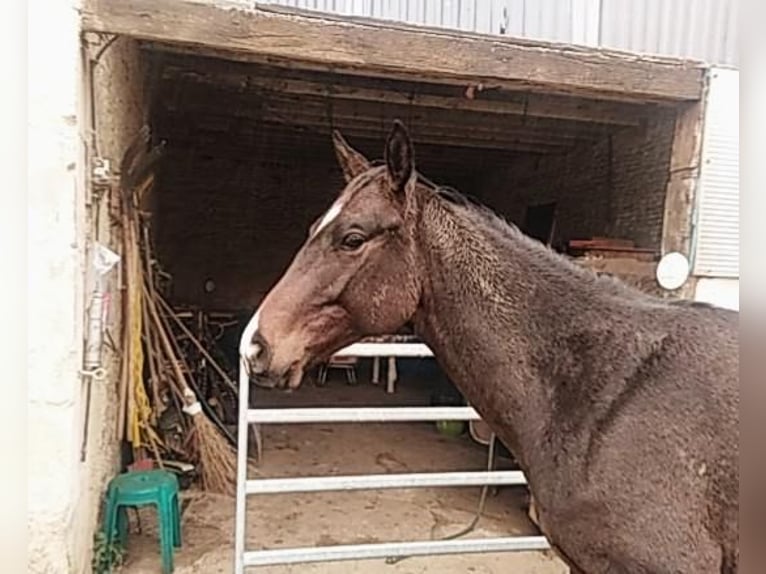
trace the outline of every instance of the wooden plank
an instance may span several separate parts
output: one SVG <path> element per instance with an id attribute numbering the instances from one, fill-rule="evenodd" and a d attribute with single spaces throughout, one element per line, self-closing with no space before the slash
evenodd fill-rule
<path id="1" fill-rule="evenodd" d="M 593 140 L 571 136 L 534 133 L 528 130 L 513 129 L 504 131 L 500 130 L 489 131 L 478 128 L 471 132 L 463 132 L 455 127 L 451 128 L 447 125 L 437 125 L 418 118 L 408 118 L 407 123 L 408 131 L 415 140 L 432 142 L 443 141 L 456 142 L 467 147 L 496 147 L 511 146 L 515 144 L 538 144 L 546 146 L 571 148 L 581 143 L 592 144 Z M 366 134 L 370 137 L 378 137 L 382 142 L 388 133 L 393 121 L 398 116 L 388 113 L 378 118 L 352 117 L 335 115 L 331 118 L 304 114 L 297 110 L 290 113 L 286 111 L 269 113 L 273 109 L 267 106 L 262 120 L 286 125 L 320 129 L 328 133 L 331 128 L 339 129 L 345 133 Z"/>
<path id="2" fill-rule="evenodd" d="M 691 257 L 692 217 L 694 196 L 699 175 L 699 164 L 702 139 L 703 103 L 698 102 L 688 106 L 677 115 L 671 154 L 669 178 L 667 183 L 663 222 L 662 243 L 662 254 L 677 251 Z"/>
<path id="3" fill-rule="evenodd" d="M 204 71 L 195 71 L 193 61 L 187 57 L 183 63 L 164 64 L 163 81 L 196 82 L 215 86 L 219 89 L 226 87 L 242 92 L 243 89 L 276 94 L 287 94 L 311 97 L 393 104 L 413 107 L 455 111 L 478 112 L 486 114 L 543 118 L 624 126 L 637 126 L 652 110 L 636 104 L 545 94 L 491 90 L 476 90 L 470 99 L 463 88 L 455 90 L 453 95 L 423 93 L 423 87 L 417 90 L 408 83 L 396 83 L 377 80 L 377 85 L 366 86 L 354 81 L 353 77 L 334 74 L 315 74 L 301 78 L 275 76 L 273 69 L 248 64 L 214 61 L 204 63 Z"/>
<path id="4" fill-rule="evenodd" d="M 592 144 L 599 141 L 600 137 L 586 134 L 546 132 L 524 127 L 500 126 L 496 130 L 479 124 L 475 127 L 434 121 L 424 117 L 400 115 L 391 110 L 386 110 L 379 116 L 370 116 L 333 111 L 330 115 L 325 108 L 315 110 L 296 107 L 273 106 L 265 104 L 253 110 L 226 107 L 230 113 L 221 112 L 211 113 L 209 103 L 197 106 L 186 103 L 183 108 L 164 107 L 159 113 L 173 116 L 184 115 L 187 120 L 210 126 L 221 131 L 228 131 L 233 122 L 252 124 L 254 131 L 262 121 L 300 128 L 321 128 L 322 134 L 332 127 L 346 131 L 353 131 L 384 140 L 394 119 L 405 119 L 409 130 L 415 138 L 425 137 L 434 138 L 447 137 L 452 141 L 460 140 L 468 146 L 480 145 L 484 142 L 507 143 L 517 142 L 572 146 L 582 144 Z"/>
<path id="5" fill-rule="evenodd" d="M 233 161 L 255 161 L 278 164 L 291 165 L 296 161 L 336 166 L 336 161 L 331 140 L 327 135 L 297 132 L 283 129 L 261 132 L 255 137 L 237 132 L 212 134 L 184 133 L 179 130 L 170 133 L 164 130 L 165 125 L 157 125 L 154 132 L 162 139 L 168 138 L 168 146 L 164 157 L 184 162 L 184 157 L 193 154 L 213 156 Z M 513 152 L 506 150 L 488 150 L 472 148 L 445 146 L 435 146 L 416 141 L 417 163 L 426 173 L 437 177 L 459 175 L 474 176 L 482 170 L 508 164 L 517 157 Z M 383 149 L 383 138 L 368 138 L 353 137 L 352 142 L 355 147 L 364 151 L 369 158 L 381 158 Z"/>
<path id="6" fill-rule="evenodd" d="M 553 138 L 598 141 L 624 126 L 553 120 L 548 118 L 490 114 L 465 111 L 451 111 L 378 102 L 365 102 L 346 100 L 334 100 L 312 96 L 285 95 L 276 93 L 267 95 L 257 92 L 224 92 L 212 86 L 189 85 L 179 81 L 162 86 L 159 91 L 158 104 L 168 111 L 184 111 L 208 114 L 216 112 L 239 115 L 247 118 L 260 119 L 266 109 L 278 114 L 291 114 L 298 113 L 303 116 L 325 119 L 329 117 L 375 121 L 382 125 L 385 118 L 401 118 L 410 123 L 420 121 L 434 127 L 441 127 L 453 133 L 466 132 L 467 137 L 483 132 L 497 134 L 514 133 L 541 136 L 549 135 Z"/>
<path id="7" fill-rule="evenodd" d="M 122 34 L 142 39 L 256 55 L 266 59 L 312 63 L 333 69 L 420 79 L 489 86 L 495 85 L 516 88 L 527 86 L 543 91 L 589 95 L 611 95 L 618 98 L 666 101 L 698 100 L 702 89 L 702 71 L 700 63 L 646 57 L 568 46 L 526 42 L 505 38 L 396 25 L 269 10 L 216 0 L 85 0 L 82 13 L 83 30 Z"/>
<path id="8" fill-rule="evenodd" d="M 570 144 L 598 142 L 619 128 L 558 121 L 548 119 L 490 115 L 470 112 L 453 112 L 365 102 L 323 100 L 307 96 L 276 96 L 266 99 L 247 93 L 221 93 L 212 87 L 191 89 L 180 82 L 162 87 L 157 93 L 155 114 L 197 114 L 205 118 L 205 122 L 218 120 L 222 124 L 230 124 L 233 119 L 254 122 L 265 120 L 279 120 L 287 123 L 305 126 L 328 125 L 369 128 L 376 137 L 383 137 L 395 118 L 404 119 L 412 130 L 420 132 L 442 132 L 468 140 L 525 141 Z"/>
<path id="9" fill-rule="evenodd" d="M 341 74 L 345 77 L 353 77 L 364 80 L 409 82 L 442 87 L 467 89 L 471 86 L 476 87 L 476 83 L 467 84 L 462 80 L 440 76 L 407 75 L 394 71 L 384 71 L 377 68 L 362 68 L 354 67 L 342 68 L 337 65 L 331 65 L 293 59 L 285 59 L 263 56 L 258 53 L 228 50 L 206 46 L 194 47 L 185 44 L 142 40 L 142 47 L 146 50 L 151 50 L 194 57 L 214 58 L 225 62 L 263 65 L 267 64 L 277 69 L 309 72 Z M 655 97 L 640 96 L 627 92 L 583 91 L 559 90 L 550 87 L 544 88 L 519 81 L 481 82 L 481 84 L 488 91 L 502 90 L 508 93 L 529 93 L 551 95 L 559 95 L 563 97 L 575 97 L 602 102 L 612 102 L 627 103 L 634 105 L 650 105 L 662 108 L 674 108 L 679 104 L 690 100 L 659 99 Z"/>
<path id="10" fill-rule="evenodd" d="M 567 144 L 536 142 L 526 142 L 520 139 L 508 139 L 500 140 L 487 138 L 479 140 L 456 137 L 448 133 L 420 132 L 410 131 L 416 143 L 438 146 L 446 146 L 459 148 L 495 150 L 501 151 L 535 153 L 566 153 L 574 147 L 574 143 Z M 176 114 L 172 116 L 167 116 L 161 120 L 166 127 L 170 123 L 180 125 L 194 126 L 196 121 L 199 131 L 211 134 L 217 133 L 219 137 L 228 135 L 231 131 L 223 122 L 217 126 L 204 126 L 200 124 L 201 118 L 193 115 Z M 384 127 L 377 131 L 366 127 L 361 127 L 357 124 L 334 124 L 348 137 L 376 140 L 380 142 L 384 141 L 387 131 Z M 306 130 L 307 134 L 323 136 L 330 142 L 331 128 L 329 124 L 308 126 L 301 126 Z M 260 126 L 262 130 L 288 129 L 293 131 L 301 125 L 287 123 L 261 122 Z M 158 132 L 172 141 L 172 135 L 158 129 Z M 198 140 L 203 139 L 198 135 Z"/>

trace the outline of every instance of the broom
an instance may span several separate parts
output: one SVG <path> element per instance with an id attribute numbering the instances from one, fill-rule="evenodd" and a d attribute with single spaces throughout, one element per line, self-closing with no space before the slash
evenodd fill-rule
<path id="1" fill-rule="evenodd" d="M 239 393 L 239 389 L 223 369 L 218 364 L 201 343 L 183 323 L 170 306 L 161 295 L 155 293 L 155 297 L 164 313 L 170 317 L 177 326 L 195 346 L 219 375 L 227 386 L 237 394 Z M 252 435 L 254 440 L 255 452 L 255 461 L 260 462 L 262 453 L 262 436 L 258 425 L 254 424 L 249 427 L 249 433 L 252 428 Z"/>
<path id="2" fill-rule="evenodd" d="M 147 154 L 141 153 L 141 147 L 149 144 L 149 129 L 145 126 L 134 139 L 124 157 L 121 165 L 122 215 L 125 228 L 125 258 L 134 264 L 129 267 L 128 288 L 132 287 L 134 311 L 139 322 L 143 314 L 155 326 L 154 333 L 159 340 L 160 353 L 171 365 L 174 376 L 167 377 L 171 388 L 184 404 L 183 410 L 191 417 L 197 438 L 202 484 L 204 489 L 232 495 L 236 486 L 236 454 L 214 425 L 203 412 L 198 398 L 190 387 L 179 365 L 179 358 L 173 347 L 166 327 L 158 312 L 151 275 L 151 250 L 146 232 L 141 238 L 140 230 L 146 227 L 139 213 L 138 204 L 143 193 L 153 185 L 154 176 L 150 169 L 160 154 L 162 146 L 156 147 Z M 142 238 L 146 252 L 143 263 L 149 267 L 144 270 L 140 255 Z M 152 340 L 152 334 L 147 324 L 147 341 Z M 148 348 L 150 355 L 158 350 L 151 344 Z M 128 360 L 128 367 L 138 368 Z M 121 393 L 133 396 L 122 388 Z M 123 371 L 129 375 L 131 369 L 127 368 Z M 149 361 L 156 360 L 162 357 L 152 357 Z M 139 304 L 145 309 L 135 309 Z M 149 430 L 151 425 L 146 425 L 145 430 Z M 131 322 L 131 316 L 125 322 Z"/>
<path id="3" fill-rule="evenodd" d="M 236 453 L 212 422 L 204 414 L 198 398 L 188 384 L 179 364 L 164 324 L 159 315 L 155 301 L 144 284 L 145 299 L 150 317 L 153 322 L 162 347 L 174 371 L 175 381 L 180 387 L 174 388 L 184 402 L 183 411 L 191 417 L 198 440 L 202 485 L 205 490 L 233 495 L 236 487 Z"/>

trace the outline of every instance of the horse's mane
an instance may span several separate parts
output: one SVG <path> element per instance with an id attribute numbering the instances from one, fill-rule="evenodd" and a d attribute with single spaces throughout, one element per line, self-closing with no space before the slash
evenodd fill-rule
<path id="1" fill-rule="evenodd" d="M 594 270 L 576 263 L 565 255 L 557 252 L 547 245 L 526 235 L 514 224 L 475 197 L 448 186 L 438 184 L 416 171 L 416 181 L 422 185 L 431 196 L 449 205 L 456 206 L 473 219 L 479 220 L 490 228 L 501 241 L 506 241 L 516 249 L 520 247 L 540 260 L 547 261 L 578 280 L 586 282 L 599 289 L 605 294 L 642 302 L 643 304 L 700 307 L 704 306 L 664 299 L 640 290 L 611 275 L 601 275 Z M 372 167 L 379 167 L 385 165 L 385 161 L 377 159 L 370 162 Z"/>
<path id="2" fill-rule="evenodd" d="M 632 287 L 616 277 L 600 275 L 593 270 L 577 264 L 566 256 L 555 251 L 545 244 L 526 235 L 514 224 L 483 203 L 475 197 L 448 186 L 439 185 L 417 172 L 417 180 L 422 184 L 438 199 L 452 205 L 462 208 L 487 224 L 503 238 L 541 258 L 544 258 L 580 279 L 588 282 L 612 295 L 616 295 L 658 304 L 667 304 L 667 301 Z"/>

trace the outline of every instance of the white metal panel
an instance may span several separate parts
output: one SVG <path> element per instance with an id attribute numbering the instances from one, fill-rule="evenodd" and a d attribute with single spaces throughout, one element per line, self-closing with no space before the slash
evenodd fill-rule
<path id="1" fill-rule="evenodd" d="M 690 58 L 714 64 L 736 66 L 738 62 L 738 0 L 601 0 L 599 43 L 602 47 L 626 50 L 639 53 Z"/>
<path id="2" fill-rule="evenodd" d="M 497 34 L 547 41 L 607 47 L 647 54 L 687 57 L 721 65 L 737 65 L 738 0 L 258 0 L 257 4 L 274 4 L 350 16 L 364 17 L 490 34 Z"/>
<path id="3" fill-rule="evenodd" d="M 491 470 L 492 465 L 488 464 L 488 472 L 467 472 L 305 477 L 247 480 L 248 425 L 260 422 L 274 423 L 341 422 L 398 422 L 416 420 L 476 420 L 480 417 L 472 407 L 404 407 L 261 409 L 250 408 L 249 392 L 250 382 L 245 358 L 241 356 L 239 368 L 239 399 L 235 531 L 235 574 L 244 574 L 246 566 L 257 566 L 412 556 L 429 556 L 450 554 L 542 550 L 551 548 L 545 536 L 518 536 L 501 538 L 451 539 L 353 545 L 314 548 L 306 547 L 253 551 L 246 551 L 246 496 L 256 494 L 295 492 L 316 492 L 341 489 L 350 490 L 373 488 L 407 488 L 433 486 L 461 486 L 485 484 L 527 484 L 522 472 L 496 472 Z M 250 335 L 246 329 L 241 338 L 239 348 L 246 348 Z M 417 353 L 431 352 L 426 345 L 421 345 Z M 366 347 L 367 352 L 372 352 L 372 347 Z"/>
<path id="4" fill-rule="evenodd" d="M 314 477 L 259 478 L 246 481 L 246 494 L 278 494 L 282 493 L 344 491 L 359 490 L 398 489 L 496 485 L 528 485 L 525 476 L 521 471 L 461 471 L 457 472 L 437 472 L 365 475 L 335 475 Z"/>
<path id="5" fill-rule="evenodd" d="M 739 277 L 739 71 L 727 69 L 712 69 L 710 77 L 703 129 L 702 151 L 695 217 L 693 271 L 698 276 Z"/>
<path id="6" fill-rule="evenodd" d="M 547 550 L 551 547 L 544 536 L 513 536 L 501 538 L 479 538 L 382 543 L 297 548 L 293 549 L 283 548 L 247 552 L 244 556 L 244 564 L 251 566 L 264 566 L 282 564 L 292 564 L 349 560 L 366 560 L 399 557 L 430 556 L 456 554 L 487 553 L 519 551 Z M 361 566 L 358 571 L 365 571 Z"/>
<path id="7" fill-rule="evenodd" d="M 721 278 L 712 278 L 700 277 L 696 283 L 694 299 L 697 301 L 709 303 L 721 307 L 734 310 L 739 310 L 739 279 Z"/>

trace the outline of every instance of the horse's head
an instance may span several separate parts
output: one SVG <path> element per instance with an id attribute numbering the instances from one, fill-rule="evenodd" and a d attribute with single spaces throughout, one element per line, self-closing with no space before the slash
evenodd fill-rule
<path id="1" fill-rule="evenodd" d="M 307 239 L 280 280 L 267 295 L 245 329 L 240 351 L 254 374 L 277 385 L 292 388 L 299 386 L 305 369 L 325 359 L 341 348 L 365 336 L 393 333 L 406 324 L 415 313 L 421 290 L 414 239 L 415 219 L 414 189 L 417 184 L 411 140 L 404 126 L 397 120 L 385 144 L 383 165 L 373 165 L 362 154 L 351 148 L 339 133 L 333 133 L 335 149 L 346 180 L 346 186 L 332 205 L 311 227 Z"/>

